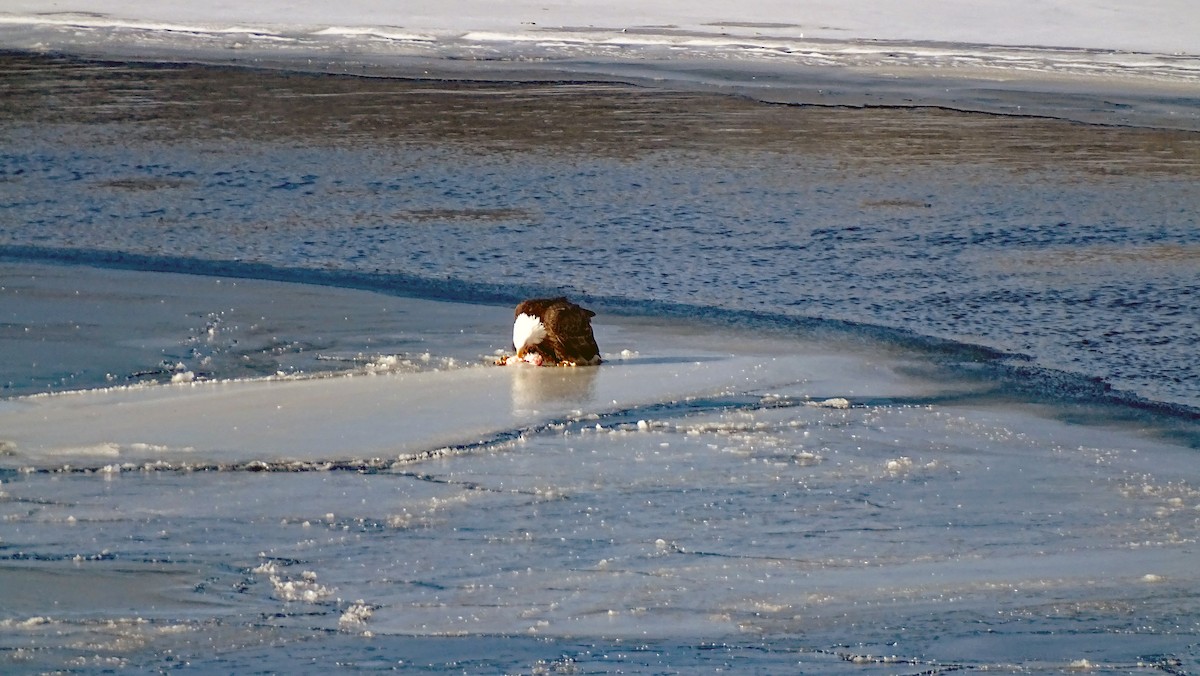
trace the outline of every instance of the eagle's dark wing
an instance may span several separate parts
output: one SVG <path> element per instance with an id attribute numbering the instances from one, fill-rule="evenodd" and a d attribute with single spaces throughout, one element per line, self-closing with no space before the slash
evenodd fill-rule
<path id="1" fill-rule="evenodd" d="M 547 337 L 544 343 L 552 354 L 548 355 L 559 362 L 573 362 L 577 364 L 590 364 L 599 363 L 599 349 L 594 337 L 591 325 L 591 319 L 595 313 L 563 298 L 553 300 L 545 308 L 542 320 L 547 330 Z"/>

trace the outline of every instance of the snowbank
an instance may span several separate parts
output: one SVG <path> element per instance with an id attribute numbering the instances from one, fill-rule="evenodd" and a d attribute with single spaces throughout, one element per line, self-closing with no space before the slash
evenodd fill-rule
<path id="1" fill-rule="evenodd" d="M 0 15 L 0 22 L 19 25 L 60 25 L 87 28 L 123 27 L 186 32 L 235 32 L 283 35 L 291 33 L 361 35 L 436 40 L 473 34 L 480 39 L 551 41 L 564 31 L 592 35 L 595 42 L 630 42 L 663 39 L 709 39 L 716 45 L 737 38 L 755 39 L 892 40 L 1138 51 L 1156 53 L 1196 53 L 1200 48 L 1200 7 L 1186 0 L 1166 0 L 1149 4 L 1117 4 L 1095 0 L 984 0 L 966 4 L 949 0 L 875 0 L 861 4 L 820 0 L 798 3 L 775 0 L 754 0 L 738 3 L 663 1 L 650 3 L 624 0 L 603 3 L 459 0 L 437 3 L 398 4 L 379 0 L 348 0 L 337 3 L 233 2 L 193 3 L 176 0 L 142 4 L 128 0 L 71 0 L 55 3 L 53 11 L 37 0 L 11 0 Z"/>

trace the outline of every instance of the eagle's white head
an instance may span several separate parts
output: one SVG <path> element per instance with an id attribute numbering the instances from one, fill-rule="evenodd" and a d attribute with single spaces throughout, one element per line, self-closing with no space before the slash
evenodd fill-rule
<path id="1" fill-rule="evenodd" d="M 518 355 L 523 356 L 526 350 L 542 342 L 547 334 L 545 326 L 540 318 L 533 315 L 522 313 L 515 318 L 513 330 L 513 343 Z"/>

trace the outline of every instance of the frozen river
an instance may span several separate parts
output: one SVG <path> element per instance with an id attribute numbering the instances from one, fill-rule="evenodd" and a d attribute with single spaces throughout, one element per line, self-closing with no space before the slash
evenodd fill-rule
<path id="1" fill-rule="evenodd" d="M 268 671 L 421 669 L 436 672 L 570 673 L 712 671 L 910 674 L 961 671 L 1195 674 L 1200 668 L 1196 535 L 1200 529 L 1196 341 L 1200 145 L 1195 133 L 921 109 L 780 107 L 732 97 L 596 83 L 519 84 L 374 79 L 8 55 L 0 117 L 0 581 L 0 663 L 5 671 Z M 605 365 L 578 369 L 497 368 L 517 298 L 560 291 L 593 308 Z"/>

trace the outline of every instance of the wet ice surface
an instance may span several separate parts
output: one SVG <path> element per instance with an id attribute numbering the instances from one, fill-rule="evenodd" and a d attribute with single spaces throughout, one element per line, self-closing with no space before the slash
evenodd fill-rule
<path id="1" fill-rule="evenodd" d="M 0 329 L 0 347 L 7 357 L 0 385 L 8 395 L 171 381 L 294 376 L 359 369 L 365 372 L 419 371 L 477 362 L 503 345 L 504 337 L 490 335 L 495 326 L 508 320 L 511 310 L 480 306 L 463 306 L 439 312 L 447 318 L 441 327 L 420 326 L 421 302 L 380 295 L 368 296 L 326 288 L 292 288 L 282 299 L 264 291 L 261 282 L 247 290 L 242 280 L 191 276 L 167 289 L 123 275 L 73 267 L 4 265 L 0 267 L 0 295 L 4 316 Z M 324 318 L 314 325 L 312 316 Z"/>
<path id="2" fill-rule="evenodd" d="M 1189 673 L 1199 667 L 1195 553 L 1200 499 L 1193 450 L 1152 441 L 1120 429 L 1078 428 L 970 395 L 977 385 L 918 379 L 904 352 L 855 351 L 696 325 L 598 318 L 597 333 L 610 363 L 586 370 L 483 366 L 491 344 L 484 322 L 507 307 L 458 305 L 299 285 L 224 279 L 243 307 L 275 307 L 260 322 L 291 314 L 284 338 L 316 333 L 347 307 L 387 306 L 391 329 L 437 336 L 461 326 L 480 359 L 374 374 L 354 363 L 341 375 L 166 384 L 6 400 L 0 412 L 6 447 L 0 463 L 0 571 L 6 591 L 0 638 L 6 669 L 288 670 L 318 660 L 347 667 L 526 672 L 688 669 L 892 673 L 962 670 Z M 356 409 L 388 392 L 432 403 L 421 415 L 458 440 L 428 439 L 424 452 L 374 449 L 378 462 L 347 463 L 345 453 L 305 445 L 304 421 L 237 434 L 214 431 L 233 414 L 210 417 L 205 398 L 267 406 L 306 403 L 315 429 L 388 443 L 387 422 L 415 414 L 401 406 L 356 419 L 320 416 L 332 406 Z M 192 296 L 210 278 L 23 265 L 8 268 L 53 289 L 57 272 L 71 271 L 84 288 L 112 287 L 101 305 L 131 320 L 122 334 L 95 333 L 96 355 L 121 335 L 139 335 L 140 290 L 152 284 L 178 314 L 230 298 Z M 35 442 L 68 433 L 98 442 L 160 429 L 190 430 L 193 448 L 124 445 L 65 456 Z M 54 415 L 81 402 L 106 413 L 109 425 Z M 154 400 L 189 402 L 147 420 L 136 406 Z M 161 333 L 185 341 L 186 321 Z M 461 407 L 483 387 L 484 402 Z"/>

